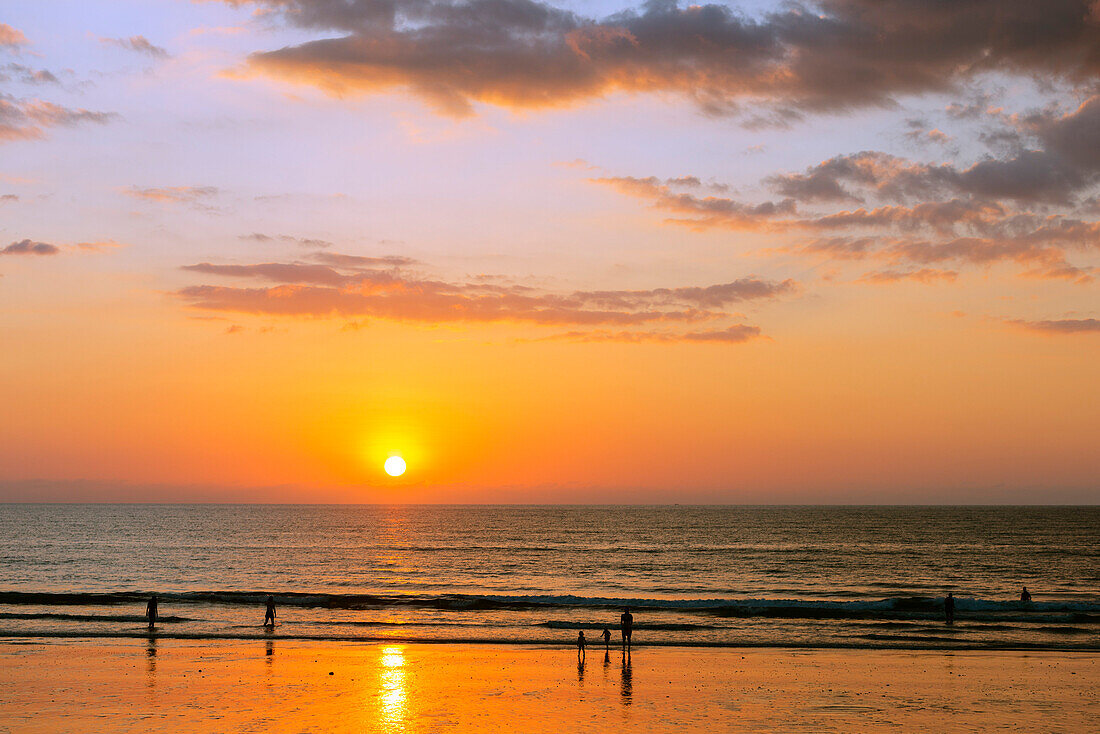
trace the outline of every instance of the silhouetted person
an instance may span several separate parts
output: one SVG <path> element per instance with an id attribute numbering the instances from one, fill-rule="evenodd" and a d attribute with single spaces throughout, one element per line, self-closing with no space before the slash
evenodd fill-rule
<path id="1" fill-rule="evenodd" d="M 272 595 L 268 595 L 266 599 L 266 608 L 264 622 L 264 626 L 274 626 L 276 615 L 275 602 Z"/>
<path id="2" fill-rule="evenodd" d="M 633 617 L 630 612 L 629 608 L 624 608 L 624 612 L 621 616 L 621 624 L 622 642 L 625 649 L 631 646 L 631 640 L 633 621 Z"/>
<path id="3" fill-rule="evenodd" d="M 609 642 L 612 635 L 609 629 L 605 627 L 602 632 L 601 635 L 605 643 L 605 651 L 609 650 Z"/>
<path id="4" fill-rule="evenodd" d="M 1025 603 L 1032 602 L 1032 597 L 1025 585 L 1021 590 L 1020 601 Z"/>
<path id="5" fill-rule="evenodd" d="M 146 614 L 148 621 L 148 628 L 153 629 L 154 628 L 158 618 L 158 604 L 157 597 L 154 593 L 150 598 L 147 604 Z"/>
<path id="6" fill-rule="evenodd" d="M 944 601 L 944 606 L 945 620 L 948 625 L 953 624 L 955 608 L 955 600 L 952 593 L 949 592 Z"/>
<path id="7" fill-rule="evenodd" d="M 582 659 L 584 658 L 586 649 L 586 639 L 583 631 L 579 631 L 577 641 L 578 653 L 578 657 Z"/>

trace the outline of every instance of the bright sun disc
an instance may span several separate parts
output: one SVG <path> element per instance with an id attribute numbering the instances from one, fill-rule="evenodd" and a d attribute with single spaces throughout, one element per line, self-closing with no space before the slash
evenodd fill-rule
<path id="1" fill-rule="evenodd" d="M 406 462 L 399 456 L 391 456 L 385 461 L 384 468 L 387 474 L 394 477 L 401 476 L 406 470 Z"/>

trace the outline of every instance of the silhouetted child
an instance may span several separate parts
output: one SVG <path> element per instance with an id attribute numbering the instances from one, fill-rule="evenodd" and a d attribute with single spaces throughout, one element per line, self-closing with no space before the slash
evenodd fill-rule
<path id="1" fill-rule="evenodd" d="M 949 592 L 944 601 L 944 606 L 945 620 L 948 625 L 953 624 L 955 607 L 955 600 L 952 593 Z"/>
<path id="2" fill-rule="evenodd" d="M 1020 598 L 1021 602 L 1027 603 L 1032 601 L 1032 597 L 1026 586 L 1024 586 L 1021 593 Z"/>
<path id="3" fill-rule="evenodd" d="M 583 631 L 579 631 L 577 640 L 578 656 L 582 658 L 585 654 L 586 646 L 586 639 Z"/>
<path id="4" fill-rule="evenodd" d="M 609 629 L 605 627 L 602 632 L 601 635 L 604 640 L 605 644 L 605 650 L 609 649 L 609 642 L 612 635 Z"/>
<path id="5" fill-rule="evenodd" d="M 276 614 L 274 599 L 272 595 L 268 595 L 266 599 L 266 608 L 264 622 L 264 626 L 274 626 Z"/>
<path id="6" fill-rule="evenodd" d="M 148 629 L 154 629 L 158 617 L 158 602 L 155 594 L 150 597 L 150 598 L 147 604 L 146 614 L 148 621 Z"/>

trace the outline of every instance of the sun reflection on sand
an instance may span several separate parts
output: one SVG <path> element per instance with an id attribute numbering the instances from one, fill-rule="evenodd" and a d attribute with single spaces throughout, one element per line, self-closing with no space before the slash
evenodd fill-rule
<path id="1" fill-rule="evenodd" d="M 379 678 L 380 724 L 383 731 L 404 731 L 407 719 L 407 696 L 404 646 L 388 646 L 381 649 Z"/>

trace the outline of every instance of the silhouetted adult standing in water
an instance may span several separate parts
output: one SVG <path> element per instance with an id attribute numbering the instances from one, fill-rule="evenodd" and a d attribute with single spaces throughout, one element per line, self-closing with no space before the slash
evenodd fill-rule
<path id="1" fill-rule="evenodd" d="M 147 604 L 146 614 L 148 621 L 148 627 L 150 630 L 154 628 L 158 618 L 158 602 L 157 597 L 154 593 L 150 598 Z"/>
<path id="2" fill-rule="evenodd" d="M 623 647 L 628 649 L 631 645 L 631 641 L 633 621 L 633 617 L 630 612 L 629 608 L 624 608 L 624 612 L 621 616 L 621 628 Z"/>
<path id="3" fill-rule="evenodd" d="M 1032 597 L 1025 585 L 1021 590 L 1020 600 L 1021 602 L 1028 603 L 1032 601 Z"/>
<path id="4" fill-rule="evenodd" d="M 944 606 L 945 620 L 948 625 L 953 624 L 955 608 L 955 600 L 952 593 L 949 592 L 944 601 Z"/>
<path id="5" fill-rule="evenodd" d="M 276 612 L 274 599 L 272 595 L 268 595 L 266 599 L 266 606 L 264 622 L 264 626 L 274 626 L 275 624 Z"/>

